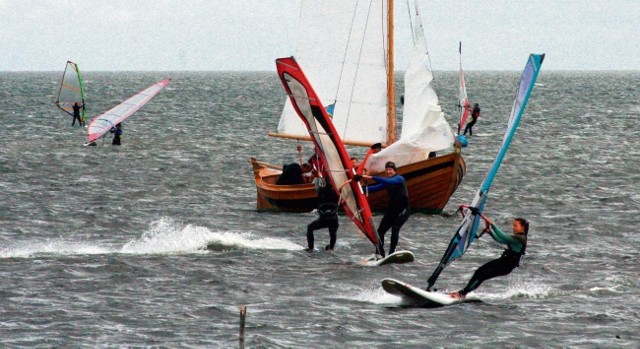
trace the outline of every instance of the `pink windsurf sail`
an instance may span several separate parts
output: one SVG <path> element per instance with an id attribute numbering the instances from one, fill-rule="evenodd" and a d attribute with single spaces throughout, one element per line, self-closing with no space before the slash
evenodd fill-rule
<path id="1" fill-rule="evenodd" d="M 464 126 L 469 115 L 470 109 L 470 103 L 467 94 L 466 90 L 465 81 L 464 71 L 462 67 L 461 54 L 461 48 L 462 44 L 460 41 L 459 48 L 460 59 L 459 76 L 459 99 L 460 117 L 458 127 L 458 135 L 460 135 L 461 131 Z"/>
<path id="2" fill-rule="evenodd" d="M 93 142 L 101 137 L 116 125 L 122 122 L 143 106 L 162 90 L 165 86 L 169 84 L 170 79 L 165 79 L 141 91 L 113 108 L 90 120 L 87 130 L 87 137 L 89 142 Z"/>

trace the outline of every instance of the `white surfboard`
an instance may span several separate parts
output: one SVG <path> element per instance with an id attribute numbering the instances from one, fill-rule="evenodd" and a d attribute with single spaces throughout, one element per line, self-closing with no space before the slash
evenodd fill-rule
<path id="1" fill-rule="evenodd" d="M 425 290 L 394 279 L 384 279 L 382 282 L 382 286 L 385 291 L 391 294 L 397 295 L 416 303 L 416 305 L 429 308 L 447 306 L 467 302 L 479 302 L 479 299 L 466 297 L 467 298 L 458 299 L 452 298 L 449 294 L 438 292 L 430 292 Z"/>
<path id="2" fill-rule="evenodd" d="M 390 264 L 394 263 L 399 264 L 413 262 L 415 258 L 412 252 L 408 251 L 397 251 L 393 253 L 385 257 L 386 258 L 376 259 L 375 257 L 371 257 L 367 259 L 363 260 L 362 264 L 369 266 L 381 266 L 386 264 Z"/>

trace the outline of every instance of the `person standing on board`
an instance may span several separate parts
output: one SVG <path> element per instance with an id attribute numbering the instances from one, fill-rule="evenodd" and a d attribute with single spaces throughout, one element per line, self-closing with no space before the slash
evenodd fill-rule
<path id="1" fill-rule="evenodd" d="M 326 245 L 325 250 L 332 251 L 334 250 L 337 237 L 337 232 L 339 225 L 338 217 L 339 197 L 333 189 L 329 181 L 318 177 L 314 181 L 318 195 L 318 207 L 317 205 L 318 218 L 307 226 L 307 237 L 308 247 L 305 251 L 312 253 L 314 250 L 314 231 L 320 229 L 325 228 L 329 228 L 330 241 L 329 245 Z"/>
<path id="2" fill-rule="evenodd" d="M 112 143 L 112 145 L 121 145 L 121 137 L 123 132 L 120 123 L 117 123 L 115 127 L 110 130 L 110 133 L 114 133 L 114 137 Z"/>
<path id="3" fill-rule="evenodd" d="M 494 240 L 502 244 L 506 244 L 508 248 L 503 252 L 501 257 L 488 262 L 477 269 L 468 284 L 461 291 L 450 293 L 451 297 L 458 299 L 464 298 L 468 293 L 476 289 L 481 285 L 483 281 L 500 276 L 505 276 L 512 272 L 519 264 L 520 260 L 525 253 L 529 226 L 529 222 L 523 218 L 515 218 L 512 224 L 513 235 L 509 235 L 503 232 L 495 225 L 491 223 L 483 230 L 490 234 Z"/>
<path id="4" fill-rule="evenodd" d="M 464 135 L 466 135 L 468 130 L 470 136 L 472 136 L 472 128 L 475 124 L 480 115 L 480 110 L 481 110 L 478 103 L 475 103 L 471 113 L 471 121 L 467 123 L 466 127 L 464 131 Z"/>
<path id="5" fill-rule="evenodd" d="M 72 126 L 75 126 L 75 122 L 77 118 L 80 127 L 85 126 L 81 117 L 80 110 L 83 107 L 79 105 L 78 102 L 74 102 L 73 107 L 72 105 L 73 113 L 73 117 Z"/>
<path id="6" fill-rule="evenodd" d="M 354 176 L 354 180 L 359 180 L 361 178 L 376 180 L 377 184 L 367 187 L 369 192 L 375 192 L 383 189 L 387 189 L 389 200 L 387 210 L 380 223 L 377 230 L 380 241 L 379 240 L 378 253 L 385 258 L 384 243 L 384 236 L 391 227 L 392 232 L 389 253 L 390 254 L 394 253 L 398 242 L 400 229 L 410 216 L 410 212 L 408 192 L 404 178 L 396 172 L 396 168 L 395 163 L 388 161 L 385 165 L 385 170 L 387 177 L 372 176 L 368 175 Z"/>

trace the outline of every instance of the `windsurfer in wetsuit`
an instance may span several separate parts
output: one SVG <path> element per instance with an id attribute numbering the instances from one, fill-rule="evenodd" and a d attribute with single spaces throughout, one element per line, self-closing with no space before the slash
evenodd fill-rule
<path id="1" fill-rule="evenodd" d="M 75 102 L 72 107 L 73 111 L 73 117 L 72 126 L 75 126 L 75 123 L 76 119 L 77 119 L 80 126 L 84 126 L 84 124 L 81 118 L 81 116 L 80 112 L 81 106 L 76 102 Z"/>
<path id="2" fill-rule="evenodd" d="M 449 294 L 456 299 L 464 298 L 470 292 L 478 288 L 483 281 L 496 277 L 508 275 L 518 266 L 521 258 L 525 254 L 529 224 L 524 218 L 516 218 L 513 222 L 512 226 L 514 234 L 510 235 L 503 232 L 494 224 L 490 224 L 484 231 L 489 233 L 493 239 L 502 244 L 506 244 L 508 247 L 503 253 L 501 257 L 485 264 L 478 268 L 466 286 L 462 290 Z"/>
<path id="3" fill-rule="evenodd" d="M 123 132 L 120 123 L 117 123 L 115 127 L 110 130 L 110 133 L 114 133 L 114 137 L 112 143 L 112 145 L 121 145 L 121 136 Z"/>
<path id="4" fill-rule="evenodd" d="M 339 199 L 328 180 L 326 181 L 321 178 L 315 178 L 316 190 L 318 193 L 318 207 L 317 205 L 318 218 L 307 226 L 307 237 L 308 247 L 305 251 L 312 253 L 314 250 L 314 236 L 313 232 L 318 229 L 327 228 L 329 229 L 330 241 L 329 245 L 326 245 L 325 250 L 333 251 L 334 249 L 337 238 L 337 231 L 339 226 L 338 215 L 338 209 Z"/>
<path id="5" fill-rule="evenodd" d="M 379 238 L 378 253 L 385 258 L 384 245 L 384 236 L 391 227 L 392 232 L 389 253 L 390 254 L 394 253 L 398 242 L 400 229 L 410 216 L 409 200 L 407 187 L 404 178 L 396 172 L 396 167 L 394 163 L 390 161 L 385 164 L 385 171 L 388 177 L 362 175 L 361 178 L 376 180 L 377 184 L 369 187 L 367 187 L 369 192 L 375 192 L 386 188 L 388 193 L 389 201 L 387 210 L 380 223 L 377 230 Z M 360 175 L 353 178 L 359 180 Z"/>
<path id="6" fill-rule="evenodd" d="M 464 135 L 466 135 L 468 130 L 470 136 L 472 136 L 472 128 L 475 124 L 480 115 L 480 108 L 478 103 L 475 103 L 471 113 L 471 121 L 467 123 L 467 124 L 464 131 Z"/>

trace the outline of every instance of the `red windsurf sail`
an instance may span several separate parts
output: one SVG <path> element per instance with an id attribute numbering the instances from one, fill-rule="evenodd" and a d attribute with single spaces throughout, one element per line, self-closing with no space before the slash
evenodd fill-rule
<path id="1" fill-rule="evenodd" d="M 314 144 L 316 152 L 325 168 L 325 175 L 342 199 L 341 204 L 342 208 L 368 239 L 377 247 L 378 241 L 378 236 L 373 224 L 372 216 L 368 202 L 360 185 L 357 181 L 352 181 L 355 171 L 342 141 L 335 129 L 330 117 L 308 81 L 302 70 L 293 57 L 276 59 L 276 63 L 278 74 L 291 101 L 294 108 L 304 123 Z"/>

